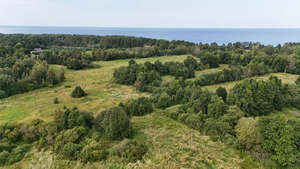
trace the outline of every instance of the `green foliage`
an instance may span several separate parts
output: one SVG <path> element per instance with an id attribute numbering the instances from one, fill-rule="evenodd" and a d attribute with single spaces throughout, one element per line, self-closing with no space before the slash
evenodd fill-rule
<path id="1" fill-rule="evenodd" d="M 227 93 L 226 89 L 222 87 L 218 87 L 216 91 L 216 94 L 223 99 L 224 102 L 226 102 L 227 97 Z"/>
<path id="2" fill-rule="evenodd" d="M 79 86 L 76 86 L 72 92 L 71 95 L 73 98 L 79 98 L 83 97 L 87 95 L 85 91 Z"/>
<path id="3" fill-rule="evenodd" d="M 156 106 L 159 108 L 166 108 L 170 106 L 172 102 L 172 98 L 165 92 L 161 94 L 157 101 Z"/>
<path id="4" fill-rule="evenodd" d="M 84 147 L 80 153 L 80 160 L 83 162 L 92 162 L 104 160 L 107 158 L 108 154 L 108 153 L 105 148 L 106 147 L 101 146 L 101 144 L 95 141 L 89 141 L 87 145 L 85 146 Z"/>
<path id="5" fill-rule="evenodd" d="M 132 135 L 132 126 L 129 118 L 125 111 L 120 107 L 116 107 L 103 111 L 100 114 L 99 113 L 95 119 L 95 127 L 97 131 L 104 133 L 104 136 L 112 140 L 119 140 L 125 138 L 131 137 Z"/>
<path id="6" fill-rule="evenodd" d="M 278 162 L 281 166 L 289 166 L 296 162 L 297 158 L 297 156 L 299 152 L 296 152 L 296 147 L 294 143 L 294 128 L 290 125 L 287 122 L 285 118 L 278 116 L 274 116 L 276 117 L 264 117 L 260 119 L 258 123 L 260 130 L 260 131 L 262 138 L 262 147 L 267 151 L 271 153 L 272 153 L 272 159 L 273 159 Z"/>
<path id="7" fill-rule="evenodd" d="M 285 101 L 285 97 L 287 89 L 282 85 L 281 80 L 275 77 L 269 77 L 271 78 L 267 81 L 248 80 L 236 85 L 231 91 L 229 97 L 229 102 L 235 104 L 241 108 L 246 114 L 246 116 L 255 116 L 266 115 L 270 113 L 274 110 L 280 110 L 283 106 L 287 104 Z"/>
<path id="8" fill-rule="evenodd" d="M 184 61 L 184 63 L 185 67 L 186 67 L 193 70 L 202 70 L 206 67 L 200 62 L 196 62 L 198 61 L 191 56 L 188 56 Z"/>
<path id="9" fill-rule="evenodd" d="M 150 99 L 145 97 L 141 97 L 135 100 L 131 100 L 127 102 L 124 106 L 124 107 L 126 111 L 129 116 L 142 116 L 153 112 L 153 109 L 152 104 Z"/>
<path id="10" fill-rule="evenodd" d="M 83 147 L 80 143 L 84 138 L 87 134 L 88 130 L 83 127 L 76 127 L 72 129 L 65 130 L 59 133 L 55 139 L 54 150 L 56 152 L 62 156 L 63 157 L 68 159 L 75 160 L 79 157 L 79 154 L 81 150 Z"/>
<path id="11" fill-rule="evenodd" d="M 23 144 L 25 145 L 20 145 L 15 148 L 11 150 L 11 152 L 6 151 L 2 151 L 0 154 L 0 166 L 10 165 L 17 162 L 22 160 L 25 155 L 28 151 L 30 147 L 30 145 Z"/>
<path id="12" fill-rule="evenodd" d="M 59 71 L 55 71 L 51 68 L 49 68 L 48 64 L 45 62 L 31 58 L 24 57 L 26 58 L 21 58 L 16 61 L 12 66 L 4 68 L 0 68 L 0 98 L 4 98 L 15 94 L 22 93 L 42 87 L 47 86 L 52 86 L 61 82 L 65 79 L 63 70 Z"/>
<path id="13" fill-rule="evenodd" d="M 59 101 L 57 97 L 55 97 L 53 101 L 54 104 L 59 104 Z"/>
<path id="14" fill-rule="evenodd" d="M 215 96 L 213 96 L 211 100 L 211 103 L 209 104 L 208 105 L 207 117 L 211 118 L 216 119 L 222 116 L 227 113 L 228 107 L 228 105 L 224 103 L 224 102 L 221 97 Z"/>
<path id="15" fill-rule="evenodd" d="M 63 110 L 56 111 L 54 115 L 54 119 L 55 123 L 56 126 L 59 131 L 66 129 L 71 129 L 75 127 L 82 126 L 86 128 L 92 128 L 93 123 L 94 119 L 91 113 L 85 112 L 83 112 L 79 111 L 75 106 L 73 109 L 69 109 L 65 107 Z"/>
<path id="16" fill-rule="evenodd" d="M 254 118 L 250 117 L 248 118 L 242 117 L 238 122 L 238 123 L 235 128 L 236 135 L 239 142 L 246 150 L 250 150 L 261 143 L 259 131 L 258 126 L 258 120 Z"/>
<path id="17" fill-rule="evenodd" d="M 147 146 L 143 143 L 138 143 L 138 142 L 126 139 L 121 142 L 113 147 L 112 148 L 111 153 L 124 159 L 128 162 L 136 162 L 137 160 L 141 160 L 148 150 Z"/>
<path id="18" fill-rule="evenodd" d="M 216 55 L 214 55 L 210 53 L 206 53 L 202 55 L 198 55 L 197 57 L 199 57 L 201 61 L 204 65 L 207 65 L 208 64 L 210 68 L 215 68 L 219 67 L 219 63 L 220 61 L 219 57 Z"/>
<path id="19" fill-rule="evenodd" d="M 295 83 L 298 85 L 300 85 L 300 76 L 299 76 L 296 81 Z"/>

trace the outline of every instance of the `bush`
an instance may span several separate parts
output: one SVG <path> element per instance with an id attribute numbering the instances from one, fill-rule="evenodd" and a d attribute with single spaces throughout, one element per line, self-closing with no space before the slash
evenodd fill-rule
<path id="1" fill-rule="evenodd" d="M 79 86 L 76 86 L 78 87 L 74 87 L 76 88 L 72 91 L 71 96 L 74 98 L 79 98 L 83 97 L 87 95 L 83 89 Z"/>
<path id="2" fill-rule="evenodd" d="M 241 118 L 235 128 L 237 138 L 239 142 L 246 150 L 250 150 L 257 145 L 259 145 L 261 142 L 259 135 L 259 132 L 257 124 L 258 124 L 258 120 L 253 118 Z"/>
<path id="3" fill-rule="evenodd" d="M 69 143 L 64 144 L 61 150 L 60 149 L 60 154 L 64 156 L 62 157 L 64 157 L 71 160 L 76 160 L 79 156 L 80 150 L 81 152 L 82 146 L 80 144 L 76 144 L 72 143 L 69 142 Z"/>
<path id="4" fill-rule="evenodd" d="M 154 111 L 153 110 L 152 104 L 150 99 L 145 97 L 141 97 L 135 100 L 131 100 L 126 103 L 125 106 L 124 105 L 126 111 L 129 116 L 142 116 L 150 113 Z"/>
<path id="5" fill-rule="evenodd" d="M 57 97 L 55 97 L 53 101 L 54 103 L 55 104 L 59 104 L 59 101 Z"/>
<path id="6" fill-rule="evenodd" d="M 6 164 L 6 165 L 10 165 L 19 161 L 21 161 L 29 149 L 30 147 L 30 145 L 24 144 L 25 145 L 20 145 L 12 150 L 12 151 L 7 159 Z"/>
<path id="7" fill-rule="evenodd" d="M 91 141 L 84 147 L 80 153 L 80 158 L 82 162 L 93 162 L 98 161 L 105 160 L 108 154 L 108 153 L 105 148 L 101 146 L 102 145 L 94 141 Z"/>
<path id="8" fill-rule="evenodd" d="M 220 87 L 218 88 L 217 88 L 216 92 L 218 96 L 222 98 L 224 102 L 226 102 L 227 96 L 227 92 L 225 88 L 221 87 Z"/>
<path id="9" fill-rule="evenodd" d="M 298 85 L 300 85 L 300 76 L 299 76 L 296 81 L 295 83 Z"/>
<path id="10" fill-rule="evenodd" d="M 5 91 L 1 90 L 0 91 L 0 99 L 2 99 L 8 97 L 8 95 Z"/>
<path id="11" fill-rule="evenodd" d="M 83 112 L 79 111 L 75 106 L 73 109 L 69 109 L 65 107 L 63 110 L 58 110 L 60 111 L 55 112 L 54 116 L 54 120 L 57 128 L 59 131 L 65 129 L 71 129 L 75 127 L 82 126 L 86 128 L 90 128 L 92 127 L 94 118 L 93 117 L 91 113 L 85 112 Z"/>
<path id="12" fill-rule="evenodd" d="M 75 160 L 77 159 L 81 150 L 83 146 L 81 145 L 80 144 L 87 134 L 88 131 L 85 128 L 81 127 L 75 127 L 75 128 L 67 130 L 65 130 L 59 133 L 55 139 L 54 150 L 55 152 L 59 154 L 63 157 L 68 159 Z"/>
<path id="13" fill-rule="evenodd" d="M 0 165 L 2 166 L 6 165 L 6 162 L 10 154 L 8 151 L 2 151 L 0 154 Z"/>
<path id="14" fill-rule="evenodd" d="M 172 105 L 172 98 L 165 92 L 161 94 L 158 99 L 156 105 L 158 108 L 166 108 Z"/>
<path id="15" fill-rule="evenodd" d="M 121 142 L 113 147 L 111 151 L 111 153 L 125 159 L 125 161 L 130 162 L 136 162 L 137 160 L 141 160 L 146 153 L 148 149 L 146 145 L 143 143 L 138 143 L 138 142 L 126 139 Z"/>
<path id="16" fill-rule="evenodd" d="M 272 153 L 272 159 L 273 159 L 278 162 L 281 166 L 292 166 L 297 160 L 297 154 L 300 152 L 296 152 L 296 146 L 294 143 L 294 128 L 290 125 L 287 122 L 285 118 L 278 116 L 274 116 L 276 117 L 264 117 L 260 119 L 258 123 L 260 131 L 260 133 L 262 137 L 262 147 L 268 152 Z"/>
<path id="17" fill-rule="evenodd" d="M 128 116 L 124 110 L 120 107 L 115 107 L 110 109 L 103 111 L 99 114 L 97 116 L 95 120 L 95 127 L 97 131 L 102 132 L 103 132 L 105 137 L 109 139 L 115 140 L 122 139 L 127 136 L 127 138 L 132 136 L 132 128 L 130 120 Z"/>

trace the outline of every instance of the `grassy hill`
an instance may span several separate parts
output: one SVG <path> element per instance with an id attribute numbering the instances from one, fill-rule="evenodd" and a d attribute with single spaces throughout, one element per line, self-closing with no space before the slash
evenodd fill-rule
<path id="1" fill-rule="evenodd" d="M 144 139 L 149 147 L 149 150 L 144 158 L 144 162 L 130 163 L 129 164 L 117 163 L 113 159 L 109 159 L 105 162 L 99 162 L 85 165 L 81 163 L 59 160 L 50 152 L 40 152 L 34 149 L 20 162 L 5 168 L 110 168 L 151 168 L 155 169 L 166 168 L 172 169 L 181 168 L 206 168 L 210 169 L 215 168 L 241 168 L 245 159 L 240 157 L 240 152 L 226 146 L 222 143 L 218 142 L 214 142 L 207 136 L 203 136 L 199 132 L 171 119 L 165 115 L 165 111 L 174 111 L 176 106 L 163 111 L 158 109 L 152 114 L 141 117 L 133 117 L 132 121 L 135 134 L 135 139 Z M 112 76 L 114 69 L 128 64 L 128 60 L 118 60 L 114 61 L 103 61 L 94 63 L 102 66 L 99 68 L 75 71 L 65 69 L 66 80 L 63 84 L 50 88 L 45 88 L 14 96 L 1 100 L 0 105 L 0 123 L 13 122 L 26 122 L 38 118 L 48 121 L 52 119 L 53 114 L 55 110 L 63 108 L 63 106 L 72 107 L 76 106 L 80 109 L 92 112 L 96 114 L 103 110 L 117 105 L 122 101 L 143 96 L 150 95 L 146 93 L 137 92 L 132 86 L 119 85 L 114 83 Z M 170 61 L 183 61 L 187 56 L 184 55 L 180 56 L 167 56 L 155 58 L 136 59 L 137 63 L 159 60 L 163 62 Z M 88 94 L 86 97 L 78 99 L 71 98 L 70 94 L 74 87 L 80 85 Z M 275 73 L 274 75 L 282 79 L 283 83 L 293 83 L 298 76 L 284 73 Z M 208 86 L 206 88 L 213 90 L 220 86 L 230 89 L 238 82 L 234 82 Z M 222 70 L 227 65 L 222 65 L 220 68 L 201 71 L 196 72 L 196 76 L 207 73 L 210 73 Z M 299 117 L 299 111 L 292 109 L 284 109 L 292 114 Z M 267 75 L 260 77 L 254 77 L 258 79 L 265 79 L 271 75 Z M 53 101 L 56 96 L 59 100 L 59 104 L 54 104 Z M 172 77 L 164 77 L 164 81 L 171 81 Z M 261 167 L 253 165 L 254 169 Z M 58 68 L 62 66 L 53 65 Z"/>

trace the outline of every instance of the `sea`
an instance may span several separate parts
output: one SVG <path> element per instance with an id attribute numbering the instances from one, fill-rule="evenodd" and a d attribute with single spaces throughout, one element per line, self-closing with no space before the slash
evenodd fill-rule
<path id="1" fill-rule="evenodd" d="M 183 40 L 196 43 L 216 43 L 220 45 L 225 44 L 237 42 L 258 42 L 265 45 L 275 45 L 282 44 L 289 42 L 300 42 L 300 28 L 281 28 L 283 29 L 275 28 L 134 28 L 100 27 L 64 27 L 42 26 L 0 26 L 0 33 L 9 34 L 14 34 L 18 33 L 27 34 L 65 34 L 88 35 L 98 35 L 102 36 L 109 35 L 120 35 L 127 36 L 144 37 L 157 39 L 172 40 Z"/>

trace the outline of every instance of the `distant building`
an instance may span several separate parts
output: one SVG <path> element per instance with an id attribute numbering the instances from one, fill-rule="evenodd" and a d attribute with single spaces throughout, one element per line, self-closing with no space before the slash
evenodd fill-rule
<path id="1" fill-rule="evenodd" d="M 40 54 L 43 50 L 40 48 L 35 48 L 33 49 L 35 50 L 31 51 L 31 55 L 34 57 L 41 55 Z"/>

